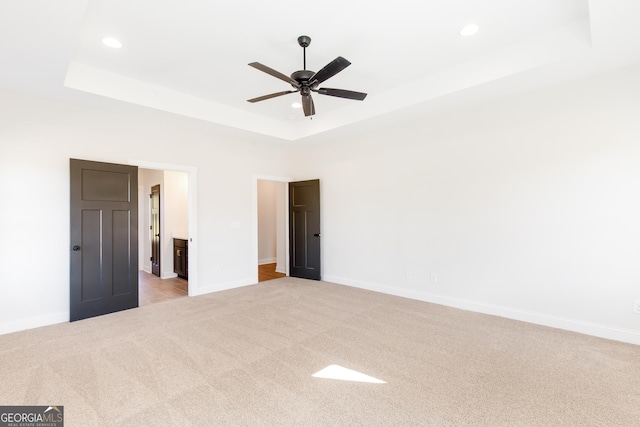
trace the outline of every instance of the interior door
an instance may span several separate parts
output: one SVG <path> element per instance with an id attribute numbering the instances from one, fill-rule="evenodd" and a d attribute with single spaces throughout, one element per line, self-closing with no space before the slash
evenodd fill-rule
<path id="1" fill-rule="evenodd" d="M 151 229 L 151 267 L 152 273 L 160 278 L 160 253 L 161 246 L 160 239 L 161 241 L 160 232 L 160 185 L 156 185 L 151 188 L 151 223 L 150 227 Z"/>
<path id="2" fill-rule="evenodd" d="M 137 167 L 70 159 L 70 166 L 70 255 L 70 320 L 74 321 L 131 308 L 138 307 L 138 236 Z"/>
<path id="3" fill-rule="evenodd" d="M 289 235 L 290 243 L 290 276 L 317 280 L 321 280 L 321 256 L 320 233 L 320 197 L 319 180 L 308 180 L 310 181 L 293 182 L 289 183 L 289 199 L 290 231 Z"/>

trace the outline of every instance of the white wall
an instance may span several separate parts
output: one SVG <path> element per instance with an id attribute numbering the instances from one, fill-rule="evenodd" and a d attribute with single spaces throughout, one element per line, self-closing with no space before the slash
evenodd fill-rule
<path id="1" fill-rule="evenodd" d="M 312 141 L 299 153 L 299 173 L 321 180 L 323 259 L 323 279 L 331 281 L 563 328 L 640 344 L 640 315 L 632 313 L 632 301 L 640 298 L 640 78 L 640 65 L 463 110 L 423 118 L 363 135 Z"/>
<path id="2" fill-rule="evenodd" d="M 439 116 L 426 116 L 396 126 L 346 138 L 330 134 L 292 144 L 233 137 L 222 127 L 151 111 L 141 118 L 60 104 L 0 91 L 0 260 L 3 276 L 0 283 L 0 333 L 68 320 L 69 252 L 69 157 L 135 165 L 140 160 L 197 167 L 197 235 L 192 236 L 198 246 L 199 278 L 196 294 L 253 283 L 257 256 L 255 220 L 255 176 L 289 176 L 295 179 L 321 178 L 323 273 L 328 280 L 579 331 L 640 344 L 640 316 L 632 313 L 631 303 L 640 296 L 640 108 L 640 70 L 637 66 Z"/>
<path id="3" fill-rule="evenodd" d="M 258 196 L 258 264 L 276 263 L 276 271 L 282 273 L 286 273 L 286 264 L 287 250 L 286 246 L 287 232 L 287 221 L 288 209 L 286 196 L 287 188 L 287 183 L 278 181 L 258 180 L 258 186 L 257 190 Z"/>
<path id="4" fill-rule="evenodd" d="M 275 263 L 277 260 L 277 203 L 276 197 L 277 183 L 273 181 L 258 180 L 258 187 L 258 264 L 264 264 Z"/>
<path id="5" fill-rule="evenodd" d="M 197 294 L 255 283 L 254 235 L 252 210 L 255 203 L 254 175 L 286 176 L 291 163 L 290 144 L 262 138 L 247 133 L 243 138 L 233 138 L 226 128 L 146 109 L 142 115 L 118 114 L 38 99 L 0 89 L 0 220 L 0 261 L 3 274 L 0 284 L 0 333 L 68 320 L 69 300 L 69 158 L 140 165 L 144 162 L 180 165 L 197 169 L 197 235 L 191 237 L 198 249 L 198 286 L 189 293 Z"/>

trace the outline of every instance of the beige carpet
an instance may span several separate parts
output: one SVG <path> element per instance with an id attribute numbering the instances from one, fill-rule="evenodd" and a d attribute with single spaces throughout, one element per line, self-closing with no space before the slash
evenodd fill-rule
<path id="1" fill-rule="evenodd" d="M 640 347 L 327 283 L 284 278 L 253 286 L 192 298 L 184 298 L 69 324 L 62 324 L 0 336 L 0 405 L 64 405 L 66 426 L 213 426 L 217 425 L 310 426 L 372 425 L 387 426 L 640 426 Z M 387 382 L 378 384 L 316 378 L 311 375 L 333 363 Z"/>

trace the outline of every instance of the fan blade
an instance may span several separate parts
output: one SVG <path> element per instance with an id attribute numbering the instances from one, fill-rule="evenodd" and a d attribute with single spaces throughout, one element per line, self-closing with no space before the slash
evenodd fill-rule
<path id="1" fill-rule="evenodd" d="M 253 62 L 248 64 L 248 65 L 275 77 L 293 85 L 295 87 L 299 87 L 299 83 L 290 77 L 283 74 L 271 68 L 257 62 Z"/>
<path id="2" fill-rule="evenodd" d="M 347 67 L 352 64 L 349 61 L 342 57 L 338 57 L 328 64 L 309 79 L 310 84 L 312 85 L 321 83 L 326 80 L 335 75 Z"/>
<path id="3" fill-rule="evenodd" d="M 364 93 L 346 90 L 341 89 L 325 88 L 319 88 L 316 92 L 320 94 L 349 99 L 356 100 L 364 100 L 368 93 Z"/>
<path id="4" fill-rule="evenodd" d="M 311 95 L 303 95 L 302 97 L 302 101 L 303 109 L 305 116 L 311 116 L 315 114 L 315 109 L 313 101 Z"/>
<path id="5" fill-rule="evenodd" d="M 253 103 L 269 99 L 288 94 L 297 92 L 296 90 L 293 90 L 289 91 L 284 91 L 262 96 L 247 100 L 249 102 Z"/>

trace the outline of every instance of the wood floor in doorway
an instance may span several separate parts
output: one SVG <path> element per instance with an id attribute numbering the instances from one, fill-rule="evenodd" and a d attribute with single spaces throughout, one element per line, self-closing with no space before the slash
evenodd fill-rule
<path id="1" fill-rule="evenodd" d="M 139 273 L 139 306 L 143 306 L 176 298 L 188 296 L 188 281 L 181 278 L 171 278 L 161 279 L 158 277 L 141 270 Z"/>
<path id="2" fill-rule="evenodd" d="M 283 273 L 276 272 L 276 262 L 271 264 L 267 264 L 259 265 L 258 268 L 259 282 L 263 282 L 269 280 L 271 280 L 287 276 Z"/>

